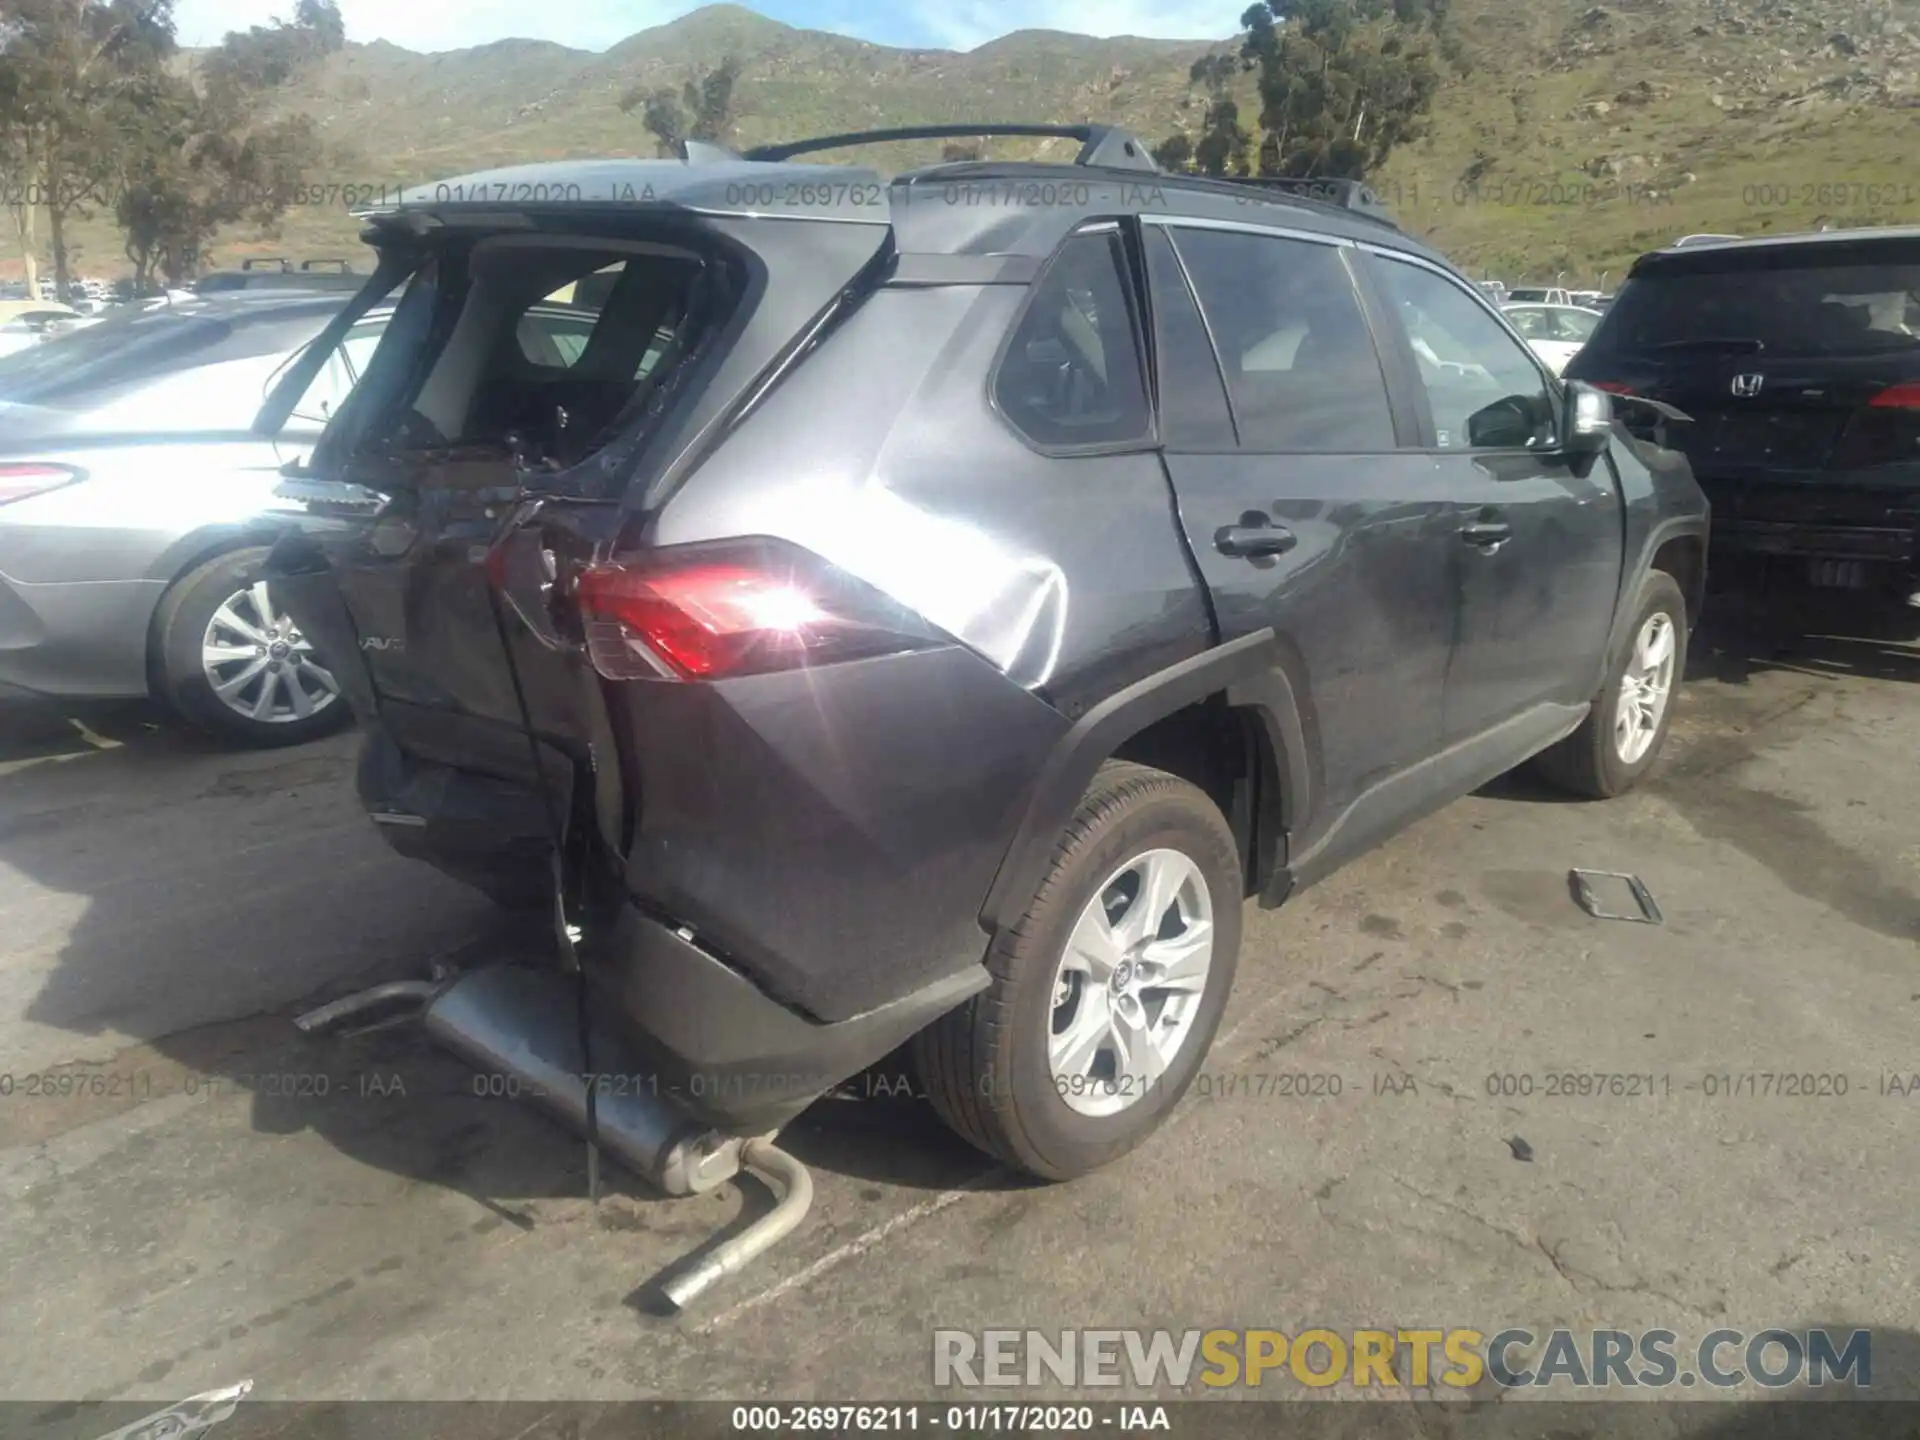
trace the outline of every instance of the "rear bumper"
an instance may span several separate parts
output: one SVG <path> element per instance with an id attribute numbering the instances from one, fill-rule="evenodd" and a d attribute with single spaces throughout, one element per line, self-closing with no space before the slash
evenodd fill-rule
<path id="1" fill-rule="evenodd" d="M 1902 576 L 1920 568 L 1920 470 L 1902 466 L 1897 472 L 1739 475 L 1705 473 L 1698 478 L 1712 505 L 1711 549 L 1715 557 L 1781 557 L 1856 563 Z"/>
<path id="2" fill-rule="evenodd" d="M 834 1023 L 815 1022 L 774 1001 L 751 980 L 699 946 L 690 934 L 626 906 L 603 942 L 592 945 L 584 962 L 603 1020 L 629 1044 L 641 1070 L 634 1081 L 676 1101 L 699 1121 L 732 1134 L 751 1135 L 777 1128 L 836 1085 L 902 1044 L 925 1026 L 985 988 L 991 978 L 978 963 L 868 1012 Z"/>
<path id="3" fill-rule="evenodd" d="M 1917 547 L 1914 530 L 1770 520 L 1737 520 L 1717 521 L 1712 534 L 1715 552 L 1876 561 L 1910 567 L 1915 559 Z"/>
<path id="4" fill-rule="evenodd" d="M 145 696 L 148 692 L 147 650 L 150 622 L 165 587 L 157 580 L 26 583 L 0 573 L 0 683 L 44 695 L 96 698 Z"/>
<path id="5" fill-rule="evenodd" d="M 741 1136 L 764 1133 L 792 1118 L 826 1091 L 884 1055 L 990 982 L 978 958 L 899 995 L 896 983 L 883 1001 L 826 1022 L 776 998 L 738 963 L 716 953 L 686 924 L 651 911 L 629 897 L 592 925 L 582 953 L 600 1024 L 622 1041 L 634 1072 L 608 1081 L 671 1099 L 701 1123 Z M 497 895 L 534 901 L 549 893 L 550 850 L 545 810 L 526 775 L 506 778 L 424 758 L 401 746 L 389 721 L 374 720 L 366 726 L 358 778 L 359 798 L 393 850 Z M 851 970 L 886 984 L 905 969 L 909 954 L 852 956 Z M 924 961 L 937 942 L 931 928 L 910 956 Z M 972 948 L 975 958 L 985 950 L 983 935 Z"/>

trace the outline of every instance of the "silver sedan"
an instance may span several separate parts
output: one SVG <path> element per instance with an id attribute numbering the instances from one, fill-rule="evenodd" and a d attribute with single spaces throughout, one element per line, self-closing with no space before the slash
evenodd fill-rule
<path id="1" fill-rule="evenodd" d="M 364 367 L 387 320 L 376 312 L 354 325 L 279 426 L 260 414 L 268 394 L 287 367 L 347 305 L 351 294 L 282 289 L 130 307 L 110 318 L 0 360 L 0 687 L 64 697 L 157 696 L 203 727 L 243 743 L 282 744 L 310 739 L 350 720 L 332 675 L 259 579 L 284 464 L 303 458 Z"/>

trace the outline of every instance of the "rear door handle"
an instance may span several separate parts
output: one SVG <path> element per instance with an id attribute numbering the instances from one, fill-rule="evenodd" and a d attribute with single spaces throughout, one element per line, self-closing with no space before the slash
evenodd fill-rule
<path id="1" fill-rule="evenodd" d="M 1463 526 L 1460 533 L 1465 542 L 1480 548 L 1491 550 L 1496 549 L 1512 538 L 1512 527 L 1505 522 L 1489 521 L 1476 521 Z"/>
<path id="2" fill-rule="evenodd" d="M 1298 543 L 1296 535 L 1284 526 L 1258 526 L 1236 525 L 1221 528 L 1216 534 L 1215 544 L 1221 554 L 1235 558 L 1264 558 L 1278 556 L 1291 550 Z"/>

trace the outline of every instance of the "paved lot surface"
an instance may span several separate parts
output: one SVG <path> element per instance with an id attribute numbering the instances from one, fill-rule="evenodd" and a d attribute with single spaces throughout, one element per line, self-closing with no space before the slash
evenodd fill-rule
<path id="1" fill-rule="evenodd" d="M 1251 912 L 1238 988 L 1202 1084 L 1156 1141 L 1110 1171 L 1068 1187 L 1028 1188 L 989 1166 L 880 1075 L 871 1098 L 824 1101 L 789 1132 L 791 1148 L 816 1168 L 817 1209 L 801 1233 L 683 1317 L 662 1317 L 649 1297 L 659 1273 L 771 1197 L 752 1181 L 699 1200 L 657 1201 L 635 1189 L 587 1206 L 581 1148 L 524 1105 L 474 1096 L 469 1072 L 404 1031 L 308 1042 L 286 1022 L 303 1000 L 367 980 L 534 944 L 457 886 L 388 855 L 351 800 L 352 736 L 293 752 L 234 755 L 131 712 L 66 719 L 7 712 L 0 766 L 0 1052 L 15 1092 L 0 1099 L 0 1261 L 12 1302 L 0 1311 L 0 1399 L 167 1400 L 249 1378 L 272 1398 L 904 1397 L 928 1390 L 932 1327 L 1432 1325 L 1708 1329 L 1874 1325 L 1877 1390 L 1918 1392 L 1920 1100 L 1882 1091 L 1920 1072 L 1920 625 L 1792 637 L 1724 619 L 1701 644 L 1665 771 L 1642 793 L 1607 806 L 1567 804 L 1513 781 L 1457 804 L 1278 913 Z M 1571 865 L 1638 872 L 1666 912 L 1662 928 L 1590 920 L 1568 898 Z M 1652 1096 L 1548 1096 L 1559 1073 L 1652 1075 Z M 1742 1076 L 1843 1076 L 1847 1094 L 1787 1099 Z M 29 1096 L 25 1075 L 98 1074 L 108 1094 Z M 1277 1077 L 1301 1074 L 1340 1094 L 1294 1099 Z M 279 1094 L 241 1076 L 308 1076 Z"/>

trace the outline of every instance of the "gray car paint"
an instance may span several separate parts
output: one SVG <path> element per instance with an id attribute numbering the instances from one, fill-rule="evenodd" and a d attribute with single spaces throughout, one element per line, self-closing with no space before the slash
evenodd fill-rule
<path id="1" fill-rule="evenodd" d="M 1270 192 L 1054 167 L 947 166 L 894 181 L 883 208 L 807 205 L 807 186 L 868 184 L 871 172 L 812 166 L 607 162 L 548 166 L 426 188 L 373 222 L 375 237 L 497 229 L 675 236 L 742 248 L 755 285 L 696 370 L 683 411 L 635 445 L 618 440 L 571 471 L 537 477 L 485 460 L 463 479 L 438 460 L 412 473 L 342 452 L 328 474 L 387 493 L 392 542 L 383 552 L 372 533 L 278 555 L 303 625 L 351 648 L 360 671 L 347 688 L 371 733 L 362 795 L 378 810 L 411 796 L 446 795 L 449 809 L 389 838 L 456 870 L 454 832 L 540 846 L 538 827 L 463 799 L 461 776 L 525 787 L 539 765 L 590 789 L 598 841 L 619 872 L 616 922 L 588 977 L 632 1032 L 676 1055 L 765 1069 L 732 1050 L 726 1015 L 649 1006 L 647 977 L 715 965 L 752 981 L 762 1000 L 843 1039 L 868 1016 L 891 1016 L 832 1053 L 876 1056 L 979 982 L 988 925 L 1008 917 L 988 891 L 1013 895 L 1110 747 L 1196 694 L 1224 694 L 1262 721 L 1286 783 L 1256 796 L 1285 826 L 1249 880 L 1269 902 L 1578 724 L 1657 539 L 1704 534 L 1704 512 L 1683 468 L 1657 473 L 1625 454 L 1577 476 L 1489 462 L 1469 478 L 1417 444 L 1360 460 L 1176 452 L 1153 437 L 1088 455 L 1047 454 L 1012 431 L 990 403 L 986 377 L 1043 262 L 1080 226 L 1137 218 L 1268 229 L 1445 264 L 1423 245 L 1358 217 Z M 718 682 L 604 681 L 585 665 L 560 598 L 577 566 L 613 553 L 743 536 L 773 536 L 809 550 L 916 610 L 954 640 L 944 649 Z M 1466 481 L 1523 493 L 1546 537 L 1580 514 L 1579 592 L 1548 611 L 1551 633 L 1526 636 L 1536 667 L 1508 676 L 1497 638 L 1523 616 L 1538 574 L 1489 569 L 1477 607 L 1451 599 Z M 1300 546 L 1275 566 L 1221 555 L 1212 537 L 1251 506 L 1298 529 Z M 1465 655 L 1486 693 L 1450 732 L 1443 703 L 1448 672 Z M 762 1104 L 706 1103 L 715 1122 L 750 1127 L 799 1108 L 785 1097 Z M 579 200 L 518 203 L 501 187 L 578 182 Z M 491 610 L 477 560 L 500 563 L 506 611 Z M 1400 393 L 1396 434 L 1420 423 Z"/>
<path id="2" fill-rule="evenodd" d="M 0 461 L 69 464 L 86 472 L 81 482 L 0 506 L 0 683 L 61 696 L 128 697 L 147 694 L 149 632 L 155 608 L 171 582 L 208 555 L 260 537 L 259 525 L 280 507 L 273 493 L 283 464 L 306 453 L 321 433 L 317 417 L 294 416 L 275 436 L 261 437 L 250 429 L 267 387 L 289 358 L 314 337 L 346 298 L 284 293 L 181 302 L 179 314 L 208 317 L 259 330 L 259 354 L 213 366 L 186 363 L 126 385 L 39 400 L 10 400 L 0 378 Z M 112 333 L 110 320 L 90 333 Z"/>

